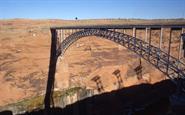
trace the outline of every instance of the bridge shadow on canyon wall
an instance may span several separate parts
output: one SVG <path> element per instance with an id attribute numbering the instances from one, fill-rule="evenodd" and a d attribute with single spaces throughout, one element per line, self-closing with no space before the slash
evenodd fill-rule
<path id="1" fill-rule="evenodd" d="M 177 111 L 173 109 L 171 105 L 169 96 L 171 96 L 176 90 L 176 88 L 174 84 L 169 80 L 165 80 L 154 84 L 144 84 L 127 87 L 114 91 L 97 95 L 78 101 L 76 103 L 69 105 L 64 108 L 55 107 L 51 108 L 46 112 L 46 110 L 42 109 L 43 110 L 35 110 L 31 112 L 27 112 L 21 115 L 185 115 L 185 111 L 183 108 L 181 112 L 177 113 Z"/>

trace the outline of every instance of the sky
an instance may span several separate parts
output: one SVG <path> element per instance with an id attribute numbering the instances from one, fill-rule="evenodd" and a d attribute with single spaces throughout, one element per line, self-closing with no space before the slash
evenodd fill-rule
<path id="1" fill-rule="evenodd" d="M 105 19 L 109 18 L 113 19 L 122 18 L 129 18 L 152 19 L 161 19 L 166 18 L 164 19 L 175 18 L 185 18 L 185 0 L 0 0 L 0 19 L 24 18 L 37 19 L 68 19 L 72 20 L 76 17 L 78 17 L 78 19 Z"/>

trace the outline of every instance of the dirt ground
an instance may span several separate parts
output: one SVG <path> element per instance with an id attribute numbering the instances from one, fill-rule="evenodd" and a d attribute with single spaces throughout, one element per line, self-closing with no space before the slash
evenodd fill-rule
<path id="1" fill-rule="evenodd" d="M 155 21 L 151 20 L 84 20 L 80 21 L 50 20 L 35 20 L 17 19 L 12 20 L 0 20 L 0 106 L 10 103 L 15 102 L 24 98 L 35 96 L 45 92 L 48 70 L 50 48 L 51 38 L 49 27 L 58 26 L 68 25 L 107 24 L 155 24 L 163 22 L 165 24 L 174 23 L 172 24 L 185 23 L 185 20 L 168 20 L 164 21 L 160 20 Z M 143 79 L 139 80 L 134 70 L 139 64 L 139 57 L 125 48 L 107 40 L 100 39 L 96 37 L 87 37 L 81 39 L 73 44 L 67 51 L 65 55 L 61 58 L 57 68 L 55 85 L 56 89 L 61 90 L 61 89 L 76 86 L 81 86 L 86 87 L 92 89 L 97 89 L 97 85 L 92 79 L 97 76 L 99 76 L 102 86 L 100 91 L 97 90 L 97 93 L 102 92 L 109 91 L 117 89 L 121 87 L 125 87 L 145 82 L 154 83 L 161 80 L 165 79 L 165 76 L 160 72 L 142 59 L 143 73 Z M 119 79 L 113 74 L 116 70 L 120 72 L 120 77 Z M 120 78 L 122 82 L 119 82 Z"/>

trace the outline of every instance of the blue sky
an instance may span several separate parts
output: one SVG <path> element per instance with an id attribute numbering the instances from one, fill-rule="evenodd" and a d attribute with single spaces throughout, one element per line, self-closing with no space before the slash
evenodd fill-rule
<path id="1" fill-rule="evenodd" d="M 88 19 L 111 18 L 142 18 L 146 19 L 177 18 L 185 18 L 185 0 L 0 0 L 0 19 L 20 18 L 43 19 L 75 19 L 73 18 L 77 17 L 80 19 Z"/>

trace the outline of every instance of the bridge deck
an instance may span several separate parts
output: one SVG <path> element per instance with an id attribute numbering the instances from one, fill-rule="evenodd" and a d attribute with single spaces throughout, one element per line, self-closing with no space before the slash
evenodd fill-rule
<path id="1" fill-rule="evenodd" d="M 164 24 L 159 25 L 161 24 L 157 25 L 87 25 L 71 26 L 67 26 L 55 27 L 51 27 L 51 29 L 125 29 L 129 28 L 127 29 L 132 28 L 142 28 L 140 29 L 144 28 L 142 29 L 147 28 L 176 28 L 178 29 L 185 28 L 185 24 L 172 24 L 174 25 L 170 24 L 172 25 Z"/>

